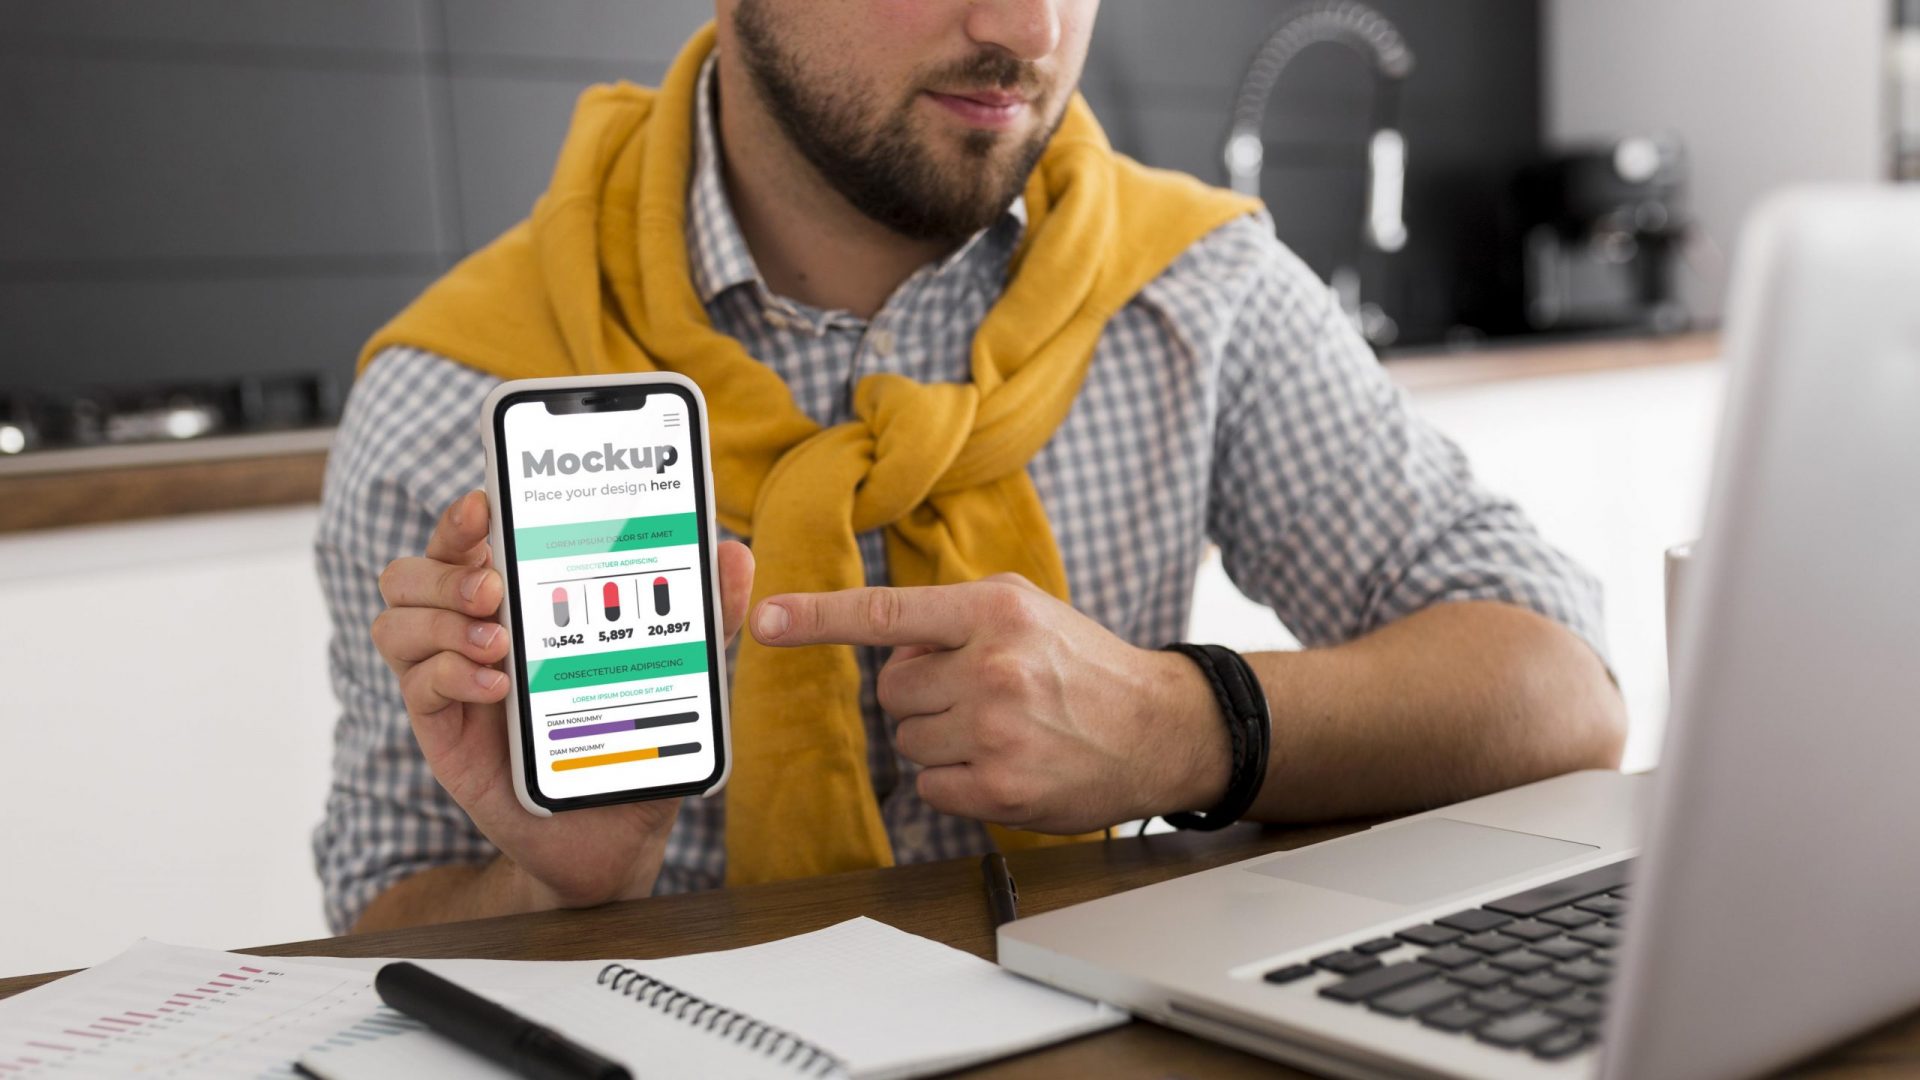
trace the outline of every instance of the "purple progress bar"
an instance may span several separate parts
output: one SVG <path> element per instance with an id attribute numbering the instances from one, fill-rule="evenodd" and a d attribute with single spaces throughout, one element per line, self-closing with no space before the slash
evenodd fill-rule
<path id="1" fill-rule="evenodd" d="M 650 717 L 634 718 L 560 728 L 549 729 L 549 740 L 563 740 L 617 732 L 670 726 L 698 720 L 698 714 L 694 712 L 680 712 Z"/>

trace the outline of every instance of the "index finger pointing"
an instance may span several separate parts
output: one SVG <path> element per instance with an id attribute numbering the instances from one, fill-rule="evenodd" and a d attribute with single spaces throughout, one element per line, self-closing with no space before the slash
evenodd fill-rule
<path id="1" fill-rule="evenodd" d="M 955 648 L 965 645 L 982 619 L 978 607 L 978 590 L 967 584 L 912 587 L 870 587 L 820 593 L 793 593 L 774 596 L 762 601 L 751 622 L 755 638 L 765 645 L 794 646 L 830 643 L 885 646 L 920 645 Z"/>

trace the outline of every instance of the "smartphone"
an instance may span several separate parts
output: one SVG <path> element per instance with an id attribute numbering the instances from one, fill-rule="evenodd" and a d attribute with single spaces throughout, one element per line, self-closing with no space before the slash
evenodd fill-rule
<path id="1" fill-rule="evenodd" d="M 485 401 L 483 421 L 493 558 L 506 583 L 501 621 L 509 634 L 507 719 L 513 782 L 521 804 L 534 815 L 642 800 L 711 793 L 723 787 L 730 768 L 730 744 L 706 407 L 697 385 L 676 373 L 648 373 L 509 381 L 496 388 Z"/>

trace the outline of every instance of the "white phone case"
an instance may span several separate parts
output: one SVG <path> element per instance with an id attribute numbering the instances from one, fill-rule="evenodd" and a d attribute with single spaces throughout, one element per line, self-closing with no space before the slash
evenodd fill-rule
<path id="1" fill-rule="evenodd" d="M 715 635 L 722 635 L 717 536 L 711 534 L 715 517 L 708 414 L 704 397 L 695 381 L 675 373 L 654 372 L 516 380 L 502 383 L 490 393 L 483 404 L 481 424 L 486 456 L 486 492 L 491 516 L 489 539 L 493 563 L 511 587 L 511 569 L 507 564 L 502 525 L 499 459 L 494 437 L 496 411 L 507 396 L 521 392 L 671 384 L 690 391 L 699 422 L 704 503 L 700 508 L 703 528 L 709 532 L 707 578 L 712 584 L 707 600 Z M 506 731 L 514 790 L 521 804 L 529 813 L 546 818 L 554 813 L 534 800 L 527 787 L 520 716 L 515 634 L 511 604 L 504 596 L 498 618 L 508 634 L 509 651 L 503 666 L 510 683 L 506 702 Z M 722 769 L 712 784 L 698 793 L 705 796 L 723 788 L 730 774 L 732 762 L 726 655 L 723 639 L 716 636 L 712 670 L 718 687 L 713 702 L 719 729 Z"/>

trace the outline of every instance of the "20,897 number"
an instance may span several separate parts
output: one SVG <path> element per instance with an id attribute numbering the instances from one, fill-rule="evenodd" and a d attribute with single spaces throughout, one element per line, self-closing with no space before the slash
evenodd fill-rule
<path id="1" fill-rule="evenodd" d="M 652 625 L 647 628 L 649 636 L 663 635 L 684 632 L 690 628 L 690 622 L 685 621 L 671 623 Z"/>

